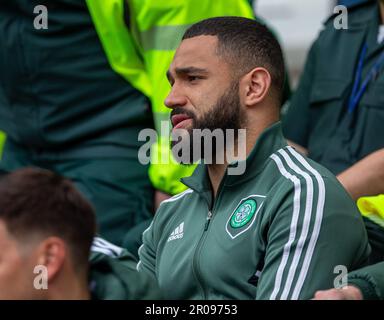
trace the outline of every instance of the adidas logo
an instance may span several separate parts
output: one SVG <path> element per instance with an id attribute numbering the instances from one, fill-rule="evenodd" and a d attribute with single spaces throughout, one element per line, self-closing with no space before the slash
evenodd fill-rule
<path id="1" fill-rule="evenodd" d="M 184 222 L 182 222 L 171 234 L 168 239 L 167 242 L 174 240 L 175 240 L 183 238 L 184 232 Z"/>

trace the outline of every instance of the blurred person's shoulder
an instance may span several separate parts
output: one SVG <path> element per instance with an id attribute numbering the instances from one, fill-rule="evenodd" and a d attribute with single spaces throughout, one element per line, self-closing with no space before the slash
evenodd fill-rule
<path id="1" fill-rule="evenodd" d="M 355 4 L 347 7 L 347 11 L 335 10 L 337 12 L 332 14 L 324 21 L 323 26 L 316 40 L 318 50 L 328 52 L 330 49 L 335 50 L 341 50 L 346 45 L 345 41 L 349 41 L 354 38 L 349 36 L 357 31 L 364 29 L 371 20 L 375 11 L 378 10 L 378 5 L 376 0 L 371 0 Z M 347 28 L 336 27 L 341 23 L 342 19 L 346 24 Z M 342 15 L 347 13 L 347 17 Z M 337 45 L 339 49 L 335 49 Z"/>
<path id="2" fill-rule="evenodd" d="M 368 1 L 364 1 L 353 4 L 346 7 L 348 15 L 347 20 L 348 18 L 348 30 L 349 28 L 357 25 L 364 24 L 372 18 L 372 12 L 378 9 L 377 0 L 370 0 Z M 344 12 L 341 10 L 335 10 L 336 12 L 331 14 L 324 22 L 324 30 L 330 30 L 335 31 L 334 22 L 337 18 Z"/>

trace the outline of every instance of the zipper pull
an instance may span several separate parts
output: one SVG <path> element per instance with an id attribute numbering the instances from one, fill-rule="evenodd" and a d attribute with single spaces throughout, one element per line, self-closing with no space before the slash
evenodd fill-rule
<path id="1" fill-rule="evenodd" d="M 211 211 L 208 211 L 208 216 L 207 214 L 206 222 L 205 226 L 204 231 L 207 231 L 209 224 L 211 220 L 212 215 Z"/>

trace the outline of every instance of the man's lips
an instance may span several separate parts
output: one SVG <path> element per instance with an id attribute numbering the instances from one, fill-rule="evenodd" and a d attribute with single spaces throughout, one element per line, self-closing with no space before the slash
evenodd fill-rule
<path id="1" fill-rule="evenodd" d="M 184 114 L 179 114 L 172 116 L 171 121 L 172 121 L 173 129 L 181 128 L 181 127 L 185 126 L 188 122 L 188 121 L 192 120 L 191 117 L 188 116 Z"/>

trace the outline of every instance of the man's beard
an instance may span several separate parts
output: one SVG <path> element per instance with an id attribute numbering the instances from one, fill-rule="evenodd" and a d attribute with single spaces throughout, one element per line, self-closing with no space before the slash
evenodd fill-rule
<path id="1" fill-rule="evenodd" d="M 225 146 L 227 146 L 227 130 L 232 129 L 234 134 L 234 140 L 237 140 L 237 131 L 241 128 L 243 120 L 240 107 L 239 86 L 238 81 L 233 81 L 227 92 L 220 97 L 214 106 L 198 119 L 192 112 L 185 110 L 180 106 L 172 110 L 171 116 L 178 114 L 185 114 L 192 119 L 192 129 L 187 130 L 189 139 L 185 139 L 185 135 L 179 137 L 178 141 L 171 141 L 171 146 L 176 158 L 182 158 L 184 164 L 191 164 L 202 159 L 207 160 L 207 158 L 212 160 L 212 163 L 216 163 L 218 153 L 223 155 Z M 195 136 L 196 129 L 201 131 L 206 130 L 213 132 L 218 129 L 223 133 L 224 139 L 224 145 L 218 142 L 213 134 L 211 142 L 203 136 Z M 184 147 L 189 149 L 189 155 L 182 155 L 184 148 L 175 154 L 174 147 L 179 144 L 183 144 L 183 142 L 189 144 Z M 206 142 L 207 146 L 205 146 L 204 141 Z"/>

